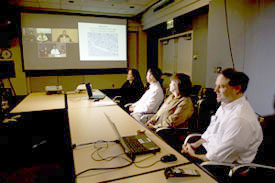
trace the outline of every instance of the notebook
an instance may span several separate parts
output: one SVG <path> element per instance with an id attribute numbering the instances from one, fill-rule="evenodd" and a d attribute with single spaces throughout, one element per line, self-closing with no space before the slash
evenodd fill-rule
<path id="1" fill-rule="evenodd" d="M 102 99 L 106 96 L 104 95 L 93 95 L 92 90 L 91 84 L 89 83 L 84 84 L 86 85 L 86 87 L 89 99 Z"/>
<path id="2" fill-rule="evenodd" d="M 116 135 L 120 142 L 120 144 L 124 150 L 124 151 L 129 158 L 133 160 L 135 159 L 136 155 L 146 154 L 151 153 L 155 153 L 160 151 L 160 148 L 152 141 L 147 137 L 145 133 L 138 133 L 137 135 L 122 137 L 121 136 L 116 126 L 104 112 L 104 114 L 112 127 Z"/>

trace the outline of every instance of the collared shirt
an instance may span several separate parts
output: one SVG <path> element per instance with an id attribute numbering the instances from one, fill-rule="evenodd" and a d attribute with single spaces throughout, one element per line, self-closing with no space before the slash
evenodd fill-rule
<path id="1" fill-rule="evenodd" d="M 162 105 L 158 112 L 154 115 L 150 121 L 156 122 L 157 123 L 153 126 L 156 128 L 163 127 L 168 127 L 172 128 L 179 127 L 188 127 L 188 121 L 191 117 L 194 111 L 193 105 L 192 101 L 190 97 L 180 97 L 176 98 L 172 93 L 165 101 Z"/>
<path id="2" fill-rule="evenodd" d="M 258 148 L 261 143 L 263 139 L 263 135 L 261 127 L 258 121 L 255 113 L 250 105 L 244 96 L 230 103 L 223 106 L 221 105 L 214 116 L 212 116 L 210 124 L 206 131 L 201 137 L 206 141 L 203 145 L 207 151 L 206 155 L 207 159 L 214 161 L 231 163 L 235 162 L 242 163 L 251 163 L 254 159 L 256 155 Z"/>
<path id="3" fill-rule="evenodd" d="M 163 101 L 164 97 L 163 91 L 161 86 L 159 82 L 155 82 L 155 83 L 150 84 L 149 88 L 140 99 L 135 103 L 131 106 L 134 106 L 134 110 L 133 113 L 156 113 L 159 107 Z"/>
<path id="4" fill-rule="evenodd" d="M 59 55 L 60 53 L 58 49 L 52 49 L 51 52 L 51 54 L 55 55 Z"/>

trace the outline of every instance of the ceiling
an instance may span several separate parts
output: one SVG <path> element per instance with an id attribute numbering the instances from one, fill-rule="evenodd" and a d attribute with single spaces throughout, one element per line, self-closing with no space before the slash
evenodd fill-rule
<path id="1" fill-rule="evenodd" d="M 144 11 L 149 7 L 150 7 L 154 4 L 160 0 L 9 0 L 9 4 L 15 5 L 29 9 L 42 10 L 49 11 L 66 12 L 85 13 L 90 14 L 105 15 L 120 16 L 127 17 L 131 17 L 135 16 Z"/>

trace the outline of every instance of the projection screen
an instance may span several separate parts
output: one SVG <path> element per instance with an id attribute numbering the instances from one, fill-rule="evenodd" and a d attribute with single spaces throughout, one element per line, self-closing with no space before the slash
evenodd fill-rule
<path id="1" fill-rule="evenodd" d="M 37 70 L 56 70 L 91 69 L 104 69 L 127 68 L 127 20 L 122 18 L 93 17 L 89 16 L 64 15 L 54 14 L 21 13 L 22 47 L 23 51 L 24 69 L 28 71 Z"/>

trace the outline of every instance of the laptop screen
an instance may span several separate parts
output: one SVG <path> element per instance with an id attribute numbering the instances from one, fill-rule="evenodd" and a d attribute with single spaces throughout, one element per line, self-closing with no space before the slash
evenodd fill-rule
<path id="1" fill-rule="evenodd" d="M 90 99 L 93 95 L 92 92 L 92 88 L 90 83 L 86 83 L 86 85 L 85 83 L 87 91 L 89 97 Z"/>
<path id="2" fill-rule="evenodd" d="M 108 117 L 104 111 L 104 115 L 105 115 L 107 119 L 114 131 L 116 135 L 116 137 L 117 137 L 124 148 L 125 152 L 128 153 L 130 151 L 124 141 L 124 140 L 119 133 L 119 132 L 115 124 L 110 120 L 109 115 Z"/>

